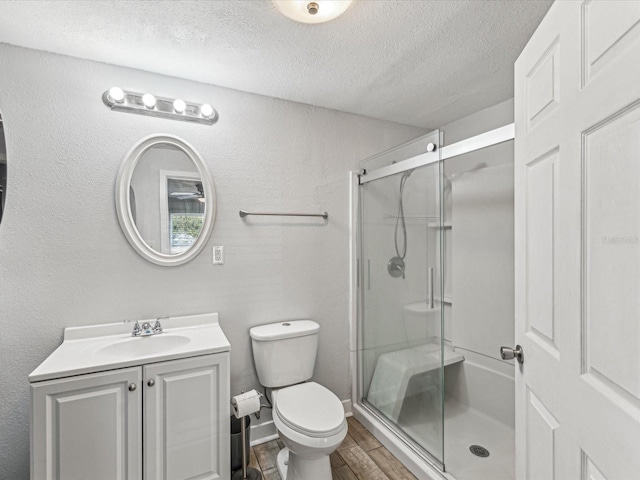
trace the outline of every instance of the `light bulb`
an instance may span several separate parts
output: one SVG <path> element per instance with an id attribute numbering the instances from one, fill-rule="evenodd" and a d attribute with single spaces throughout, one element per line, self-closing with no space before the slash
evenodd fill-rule
<path id="1" fill-rule="evenodd" d="M 125 96 L 124 92 L 121 88 L 117 87 L 113 87 L 109 90 L 108 94 L 108 98 L 111 102 L 116 103 L 123 103 L 125 98 Z"/>
<path id="2" fill-rule="evenodd" d="M 173 103 L 173 108 L 175 112 L 180 114 L 184 112 L 186 108 L 186 104 L 183 100 L 179 99 L 175 99 Z"/>
<path id="3" fill-rule="evenodd" d="M 156 98 L 152 95 L 148 93 L 147 93 L 143 95 L 142 100 L 145 107 L 149 109 L 153 109 L 155 107 L 156 103 Z"/>
<path id="4" fill-rule="evenodd" d="M 208 104 L 202 104 L 200 108 L 201 115 L 205 118 L 210 118 L 214 115 L 214 110 L 212 106 Z"/>

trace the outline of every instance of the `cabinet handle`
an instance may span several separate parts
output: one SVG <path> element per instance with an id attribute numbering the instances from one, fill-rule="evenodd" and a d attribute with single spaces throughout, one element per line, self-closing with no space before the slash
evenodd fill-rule
<path id="1" fill-rule="evenodd" d="M 155 385 L 155 381 L 153 379 L 149 379 L 151 380 L 148 380 L 147 384 L 149 387 L 153 387 Z"/>
<path id="2" fill-rule="evenodd" d="M 131 392 L 135 391 L 137 387 L 136 384 L 132 384 L 134 383 L 130 384 L 128 388 Z"/>

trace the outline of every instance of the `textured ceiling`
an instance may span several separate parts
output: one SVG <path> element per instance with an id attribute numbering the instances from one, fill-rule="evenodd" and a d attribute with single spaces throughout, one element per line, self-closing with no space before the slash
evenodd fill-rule
<path id="1" fill-rule="evenodd" d="M 0 1 L 0 42 L 161 73 L 260 94 L 428 128 L 436 127 L 513 96 L 513 63 L 551 4 L 551 0 L 472 0 L 468 1 L 356 0 L 343 16 L 334 21 L 317 25 L 297 24 L 278 13 L 270 0 L 198 1 Z"/>

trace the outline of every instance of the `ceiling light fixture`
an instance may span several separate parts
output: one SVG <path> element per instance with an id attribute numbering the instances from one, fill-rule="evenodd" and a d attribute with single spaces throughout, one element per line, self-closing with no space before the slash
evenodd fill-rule
<path id="1" fill-rule="evenodd" d="M 218 113 L 210 104 L 189 102 L 183 100 L 156 96 L 149 93 L 141 93 L 122 89 L 118 87 L 113 87 L 103 93 L 102 98 L 105 105 L 112 110 L 191 122 L 212 125 L 218 121 Z"/>
<path id="2" fill-rule="evenodd" d="M 348 9 L 353 0 L 272 0 L 277 9 L 284 15 L 291 19 L 299 22 L 312 24 L 323 23 L 334 19 L 341 15 Z"/>

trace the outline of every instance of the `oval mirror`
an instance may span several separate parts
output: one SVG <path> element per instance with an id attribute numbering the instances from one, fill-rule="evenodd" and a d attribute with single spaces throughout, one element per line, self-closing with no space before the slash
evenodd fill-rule
<path id="1" fill-rule="evenodd" d="M 159 265 L 175 266 L 187 262 L 196 256 L 206 244 L 213 228 L 216 206 L 214 185 L 204 161 L 191 145 L 177 137 L 169 135 L 153 135 L 143 139 L 133 146 L 125 157 L 119 171 L 116 186 L 116 206 L 119 221 L 125 235 L 135 250 L 148 260 Z"/>
<path id="2" fill-rule="evenodd" d="M 5 201 L 7 182 L 7 167 L 6 148 L 3 124 L 2 116 L 0 114 L 0 222 L 1 222 L 5 205 Z"/>

